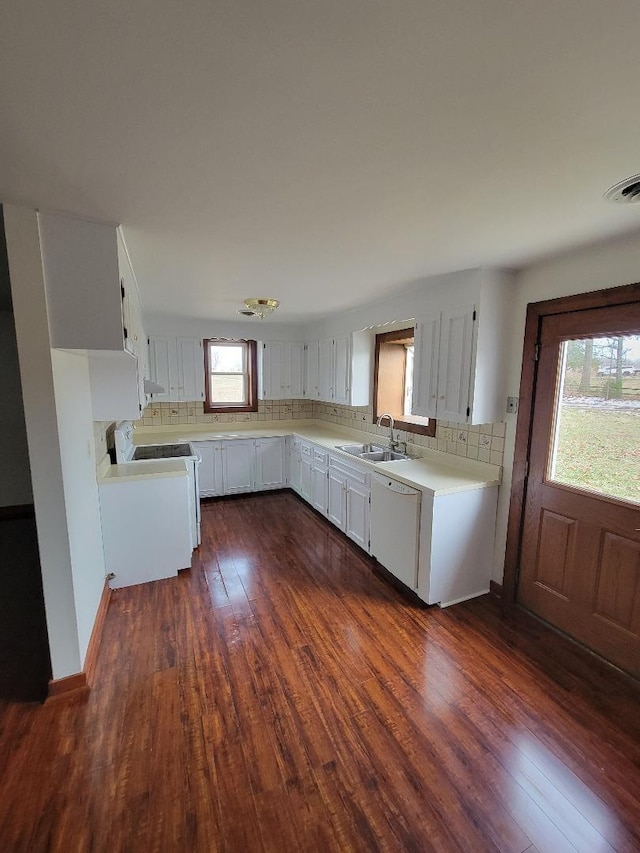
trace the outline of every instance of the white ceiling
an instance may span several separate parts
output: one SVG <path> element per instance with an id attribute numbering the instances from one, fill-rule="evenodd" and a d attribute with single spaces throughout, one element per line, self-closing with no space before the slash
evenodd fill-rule
<path id="1" fill-rule="evenodd" d="M 233 318 L 244 296 L 274 296 L 282 301 L 277 321 L 299 321 L 384 296 L 395 287 L 431 274 L 482 265 L 520 266 L 567 247 L 640 227 L 640 206 L 614 206 L 601 198 L 612 183 L 640 171 L 639 49 L 640 5 L 636 0 L 275 0 L 263 3 L 240 0 L 110 0 L 4 0 L 0 6 L 0 199 L 122 223 L 147 310 L 184 316 Z"/>

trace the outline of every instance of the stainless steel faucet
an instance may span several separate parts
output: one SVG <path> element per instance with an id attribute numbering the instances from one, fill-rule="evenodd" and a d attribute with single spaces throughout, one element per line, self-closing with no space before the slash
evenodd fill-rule
<path id="1" fill-rule="evenodd" d="M 390 429 L 389 446 L 390 450 L 396 450 L 398 443 L 394 438 L 393 434 L 394 424 L 394 420 L 393 416 L 389 413 L 384 412 L 380 415 L 377 420 L 377 426 L 381 426 L 381 422 L 386 417 L 389 421 L 389 429 Z"/>

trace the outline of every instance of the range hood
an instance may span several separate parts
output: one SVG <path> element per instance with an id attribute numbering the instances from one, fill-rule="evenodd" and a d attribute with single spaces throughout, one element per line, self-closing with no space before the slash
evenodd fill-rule
<path id="1" fill-rule="evenodd" d="M 165 392 L 165 388 L 159 384 L 153 381 L 148 379 L 143 379 L 143 387 L 145 394 L 152 394 L 163 393 Z"/>

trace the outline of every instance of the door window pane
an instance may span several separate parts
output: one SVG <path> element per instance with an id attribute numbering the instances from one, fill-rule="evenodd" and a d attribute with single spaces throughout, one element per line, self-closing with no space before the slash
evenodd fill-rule
<path id="1" fill-rule="evenodd" d="M 555 418 L 548 472 L 549 480 L 640 504 L 640 334 L 615 337 L 568 340 L 561 344 L 556 399 Z"/>

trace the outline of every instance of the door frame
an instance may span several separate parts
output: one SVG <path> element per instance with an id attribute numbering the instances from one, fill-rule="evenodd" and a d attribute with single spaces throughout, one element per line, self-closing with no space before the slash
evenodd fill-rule
<path id="1" fill-rule="evenodd" d="M 554 315 L 640 302 L 640 282 L 627 285 L 527 304 L 525 332 L 519 396 L 519 402 L 513 462 L 502 593 L 502 604 L 504 609 L 508 610 L 515 606 L 519 573 L 527 484 L 528 469 L 533 421 L 533 402 L 535 397 L 538 365 L 537 350 L 543 318 Z"/>

